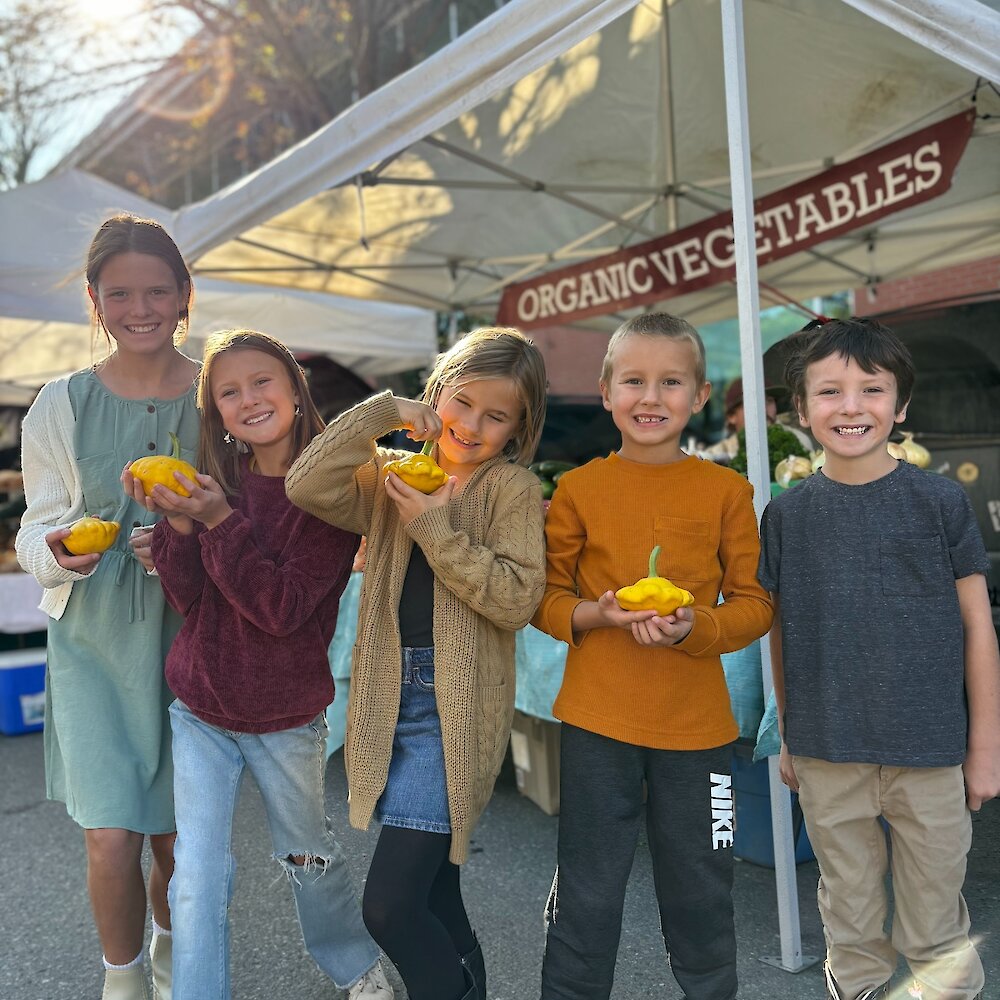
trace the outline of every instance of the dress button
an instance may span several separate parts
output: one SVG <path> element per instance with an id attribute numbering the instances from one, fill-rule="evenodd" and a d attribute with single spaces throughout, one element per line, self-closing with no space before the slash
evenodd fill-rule
<path id="1" fill-rule="evenodd" d="M 156 447 L 155 442 L 149 442 L 148 445 L 148 449 L 151 451 L 155 451 Z"/>
<path id="2" fill-rule="evenodd" d="M 147 404 L 147 412 L 153 414 L 151 413 L 155 413 L 155 407 L 153 404 L 149 404 L 148 406 Z"/>

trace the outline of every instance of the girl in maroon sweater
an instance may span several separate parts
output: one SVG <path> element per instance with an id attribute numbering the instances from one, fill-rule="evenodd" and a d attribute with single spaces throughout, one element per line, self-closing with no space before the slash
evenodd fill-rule
<path id="1" fill-rule="evenodd" d="M 186 617 L 166 660 L 166 677 L 177 698 L 170 710 L 173 738 L 175 802 L 178 833 L 174 874 L 169 887 L 174 929 L 174 992 L 178 1000 L 226 1000 L 230 997 L 228 911 L 234 872 L 230 832 L 244 770 L 253 772 L 267 812 L 275 856 L 288 874 L 306 946 L 317 963 L 352 998 L 393 998 L 379 963 L 379 952 L 363 924 L 357 898 L 341 849 L 329 828 L 324 809 L 326 709 L 334 694 L 327 652 L 359 539 L 294 507 L 285 497 L 284 474 L 323 424 L 310 396 L 301 370 L 286 347 L 260 332 L 230 331 L 210 338 L 197 390 L 202 423 L 197 482 L 175 473 L 188 498 L 157 484 L 148 498 L 127 470 L 122 474 L 126 492 L 164 516 L 152 534 L 152 555 L 168 601 Z"/>

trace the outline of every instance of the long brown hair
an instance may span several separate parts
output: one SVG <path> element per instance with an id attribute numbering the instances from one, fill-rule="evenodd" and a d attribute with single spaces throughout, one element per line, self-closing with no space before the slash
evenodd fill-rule
<path id="1" fill-rule="evenodd" d="M 128 252 L 141 253 L 159 258 L 168 266 L 174 276 L 181 301 L 178 313 L 179 323 L 174 336 L 174 344 L 182 343 L 186 335 L 193 290 L 190 272 L 176 244 L 160 223 L 129 213 L 122 213 L 106 219 L 98 229 L 89 247 L 86 265 L 86 281 L 93 295 L 97 295 L 101 270 L 111 257 Z M 92 321 L 95 331 L 104 329 L 102 320 L 96 307 L 92 303 Z"/>
<path id="2" fill-rule="evenodd" d="M 311 397 L 304 372 L 288 349 L 279 341 L 263 333 L 245 329 L 232 329 L 212 334 L 207 341 L 197 389 L 197 405 L 202 414 L 197 467 L 217 481 L 228 496 L 237 493 L 241 476 L 241 456 L 247 449 L 235 440 L 229 443 L 224 440 L 226 433 L 222 418 L 211 392 L 212 371 L 218 358 L 224 354 L 242 350 L 256 350 L 279 360 L 287 371 L 293 390 L 298 397 L 302 414 L 293 425 L 290 461 L 294 461 L 316 434 L 322 431 L 325 425 Z"/>

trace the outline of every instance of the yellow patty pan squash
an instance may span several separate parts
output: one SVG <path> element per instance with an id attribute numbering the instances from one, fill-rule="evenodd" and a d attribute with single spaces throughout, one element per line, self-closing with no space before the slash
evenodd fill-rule
<path id="1" fill-rule="evenodd" d="M 425 494 L 433 493 L 447 482 L 448 476 L 430 456 L 435 442 L 429 440 L 424 445 L 422 451 L 406 458 L 388 462 L 384 467 L 384 473 L 395 473 L 403 482 Z"/>
<path id="2" fill-rule="evenodd" d="M 197 472 L 193 466 L 180 459 L 180 443 L 177 435 L 172 432 L 169 435 L 172 445 L 172 454 L 148 456 L 134 461 L 129 469 L 132 475 L 142 483 L 146 496 L 150 495 L 154 486 L 161 485 L 183 497 L 190 497 L 190 493 L 174 476 L 174 472 L 179 472 L 192 481 L 197 482 Z"/>
<path id="3" fill-rule="evenodd" d="M 120 531 L 120 523 L 113 521 L 108 521 L 90 516 L 84 516 L 70 525 L 70 535 L 63 540 L 64 547 L 74 555 L 81 555 L 104 552 L 114 544 Z"/>
<path id="4" fill-rule="evenodd" d="M 656 575 L 656 562 L 662 547 L 656 545 L 649 556 L 649 575 L 632 585 L 620 589 L 614 594 L 621 608 L 630 611 L 655 610 L 659 616 L 671 615 L 679 608 L 694 604 L 694 597 L 690 592 L 676 586 L 666 579 Z"/>

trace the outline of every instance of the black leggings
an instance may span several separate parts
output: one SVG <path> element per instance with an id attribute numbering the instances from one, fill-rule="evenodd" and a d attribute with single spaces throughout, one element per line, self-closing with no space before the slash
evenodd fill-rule
<path id="1" fill-rule="evenodd" d="M 447 860 L 452 836 L 384 825 L 380 834 L 368 875 L 363 898 L 363 917 L 369 932 L 398 969 L 411 1000 L 460 1000 L 468 989 L 459 956 L 474 950 L 475 939 L 461 896 L 459 868 Z"/>

